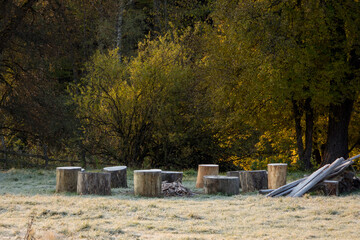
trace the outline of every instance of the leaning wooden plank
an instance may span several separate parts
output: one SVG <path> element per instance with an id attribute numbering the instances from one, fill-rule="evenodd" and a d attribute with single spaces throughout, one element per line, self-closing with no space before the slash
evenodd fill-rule
<path id="1" fill-rule="evenodd" d="M 273 189 L 261 189 L 260 191 L 259 189 L 259 194 L 264 195 L 271 193 L 271 192 L 275 190 Z"/>
<path id="2" fill-rule="evenodd" d="M 354 163 L 352 160 L 349 160 L 345 162 L 339 166 L 335 168 L 331 174 L 326 178 L 328 179 L 334 177 L 342 173 L 350 166 Z"/>
<path id="3" fill-rule="evenodd" d="M 336 167 L 331 175 L 332 176 L 328 178 L 330 178 L 342 173 L 344 171 L 351 165 L 353 164 L 355 159 L 360 158 L 360 154 L 359 154 L 344 161 L 340 166 Z"/>
<path id="4" fill-rule="evenodd" d="M 349 159 L 350 160 L 352 161 L 358 158 L 360 158 L 360 154 L 357 155 Z"/>
<path id="5" fill-rule="evenodd" d="M 336 160 L 327 168 L 310 181 L 298 191 L 293 194 L 294 197 L 300 197 L 325 178 L 338 166 L 344 161 L 344 158 L 340 158 Z M 305 182 L 308 180 L 304 181 Z M 291 194 L 293 193 L 292 191 Z"/>
<path id="6" fill-rule="evenodd" d="M 336 176 L 342 173 L 350 166 L 354 163 L 354 160 L 360 157 L 360 153 L 359 155 L 357 155 L 344 161 L 341 165 L 335 168 L 328 178 L 331 178 Z"/>
<path id="7" fill-rule="evenodd" d="M 289 195 L 290 196 L 294 197 L 301 196 L 308 191 L 312 189 L 321 181 L 325 179 L 332 173 L 333 173 L 336 168 L 341 165 L 345 162 L 345 158 L 339 158 L 336 160 L 331 164 L 326 167 L 326 165 L 311 175 L 310 175 L 308 179 L 297 186 Z"/>
<path id="8" fill-rule="evenodd" d="M 284 196 L 288 194 L 292 191 L 292 188 L 289 189 L 280 193 L 273 197 L 279 197 Z"/>
<path id="9" fill-rule="evenodd" d="M 287 192 L 288 192 L 289 188 L 291 190 L 290 193 L 294 187 L 295 187 L 300 183 L 306 179 L 307 178 L 302 178 L 304 179 L 300 179 L 276 189 L 272 192 L 267 195 L 267 197 L 272 197 L 281 196 L 285 195 L 282 193 Z"/>
<path id="10" fill-rule="evenodd" d="M 317 176 L 322 172 L 329 167 L 329 164 L 324 165 L 322 168 L 321 168 L 316 171 L 312 174 L 304 181 L 297 185 L 288 196 L 292 196 L 291 197 L 297 192 L 310 182 Z"/>
<path id="11" fill-rule="evenodd" d="M 306 177 L 301 179 L 300 179 L 285 185 L 280 187 L 281 188 L 276 189 L 267 195 L 267 197 L 271 197 L 276 196 L 276 195 L 289 189 L 291 189 L 296 186 L 301 182 L 305 180 L 306 179 L 308 178 Z"/>

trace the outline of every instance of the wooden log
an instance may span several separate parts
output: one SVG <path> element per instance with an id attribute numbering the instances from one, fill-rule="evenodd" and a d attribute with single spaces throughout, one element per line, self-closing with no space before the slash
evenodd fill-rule
<path id="1" fill-rule="evenodd" d="M 76 192 L 77 188 L 77 184 L 78 172 L 80 172 L 82 168 L 80 167 L 76 167 L 71 166 L 67 167 L 57 167 L 56 170 L 56 191 L 57 193 L 64 192 Z"/>
<path id="2" fill-rule="evenodd" d="M 183 172 L 169 171 L 162 171 L 161 174 L 162 181 L 167 181 L 169 183 L 179 181 L 181 184 L 183 176 Z"/>
<path id="3" fill-rule="evenodd" d="M 241 171 L 228 171 L 227 174 L 227 176 L 234 176 L 239 178 L 239 188 L 241 188 L 240 176 L 240 172 L 243 172 Z"/>
<path id="4" fill-rule="evenodd" d="M 127 167 L 125 166 L 115 166 L 111 167 L 107 167 L 103 168 L 103 171 L 111 174 L 111 187 L 114 188 L 127 188 Z"/>
<path id="5" fill-rule="evenodd" d="M 307 184 L 310 182 L 317 176 L 322 172 L 329 167 L 329 164 L 327 164 L 325 165 L 316 171 L 306 178 L 306 180 L 305 180 L 300 183 L 295 187 L 294 187 L 292 191 L 289 195 L 291 197 L 302 188 Z"/>
<path id="6" fill-rule="evenodd" d="M 267 189 L 268 185 L 267 178 L 267 172 L 264 170 L 257 170 L 255 171 L 244 171 L 239 173 L 240 179 L 240 181 L 242 185 L 242 191 L 245 192 L 251 192 L 262 189 Z"/>
<path id="7" fill-rule="evenodd" d="M 284 185 L 286 185 L 287 167 L 287 164 L 285 163 L 271 163 L 273 164 L 268 164 L 268 188 L 271 189 L 276 189 Z"/>
<path id="8" fill-rule="evenodd" d="M 198 166 L 198 173 L 197 177 L 196 188 L 203 188 L 204 184 L 203 183 L 203 177 L 209 175 L 218 175 L 219 171 L 219 166 L 215 164 L 202 164 Z"/>
<path id="9" fill-rule="evenodd" d="M 93 194 L 100 195 L 111 195 L 111 174 L 109 173 L 97 172 L 78 172 L 77 193 L 81 195 Z"/>
<path id="10" fill-rule="evenodd" d="M 274 189 L 260 189 L 259 192 L 259 194 L 263 195 L 267 195 L 274 191 Z"/>
<path id="11" fill-rule="evenodd" d="M 154 197 L 158 197 L 162 196 L 161 185 L 161 171 L 162 170 L 158 169 L 150 170 L 135 170 L 134 173 L 134 194 L 139 196 Z"/>
<path id="12" fill-rule="evenodd" d="M 324 186 L 324 191 L 327 196 L 339 196 L 339 181 L 324 180 L 323 182 Z"/>
<path id="13" fill-rule="evenodd" d="M 219 176 L 218 175 L 212 176 L 208 175 L 203 177 L 204 181 L 204 189 L 206 194 L 213 194 L 222 193 L 228 195 L 234 195 L 239 194 L 239 177 Z"/>
<path id="14" fill-rule="evenodd" d="M 332 173 L 328 176 L 327 175 L 327 179 L 330 179 L 339 175 L 346 171 L 346 169 L 354 163 L 352 160 L 347 160 L 345 161 L 340 165 L 334 169 Z"/>
<path id="15" fill-rule="evenodd" d="M 298 184 L 307 179 L 307 177 L 304 178 L 300 179 L 299 179 L 295 181 L 280 187 L 281 188 L 276 189 L 267 195 L 267 197 L 272 197 L 281 196 L 288 193 L 292 191 L 292 189 L 298 185 Z"/>
<path id="16" fill-rule="evenodd" d="M 338 166 L 341 165 L 344 160 L 344 158 L 339 158 L 336 160 L 329 166 L 318 173 L 317 173 L 315 177 L 312 177 L 313 174 L 308 177 L 308 179 L 303 182 L 296 187 L 297 188 L 301 185 L 303 185 L 299 190 L 298 188 L 296 192 L 295 189 L 291 192 L 291 196 L 295 197 L 299 197 L 301 196 L 308 191 L 317 184 L 325 178 L 327 177 L 327 175 L 331 174 L 334 169 Z M 326 166 L 325 164 L 324 168 Z"/>

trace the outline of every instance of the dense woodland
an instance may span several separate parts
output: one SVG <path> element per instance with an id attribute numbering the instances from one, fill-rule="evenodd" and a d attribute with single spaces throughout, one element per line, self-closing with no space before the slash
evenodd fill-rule
<path id="1" fill-rule="evenodd" d="M 132 167 L 193 168 L 200 163 L 219 163 L 222 169 L 262 169 L 270 162 L 288 162 L 291 169 L 312 169 L 341 157 L 360 153 L 360 1 L 353 0 L 145 0 L 1 0 L 0 5 L 0 130 L 2 156 L 8 151 L 40 155 L 46 150 L 49 156 L 59 159 L 70 159 L 93 164 L 120 164 Z M 0 159 L 0 168 L 31 166 L 31 158 L 8 157 Z"/>

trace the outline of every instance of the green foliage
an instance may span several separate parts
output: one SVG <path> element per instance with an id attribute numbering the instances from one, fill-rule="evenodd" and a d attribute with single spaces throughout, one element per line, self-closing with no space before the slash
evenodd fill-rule
<path id="1" fill-rule="evenodd" d="M 321 3 L 317 1 L 220 1 L 215 2 L 212 17 L 214 19 L 215 31 L 209 31 L 207 42 L 209 56 L 205 59 L 204 64 L 211 89 L 210 94 L 214 95 L 214 111 L 219 113 L 217 120 L 226 129 L 236 129 L 241 131 L 226 130 L 233 133 L 227 138 L 241 139 L 251 136 L 248 140 L 253 139 L 252 143 L 258 149 L 249 153 L 248 157 L 266 163 L 267 156 L 275 158 L 271 161 L 289 160 L 294 158 L 296 138 L 292 121 L 295 116 L 292 111 L 293 103 L 298 102 L 302 107 L 307 100 L 311 98 L 311 107 L 315 112 L 315 129 L 322 129 L 328 116 L 327 109 L 330 104 L 340 104 L 347 98 L 355 99 L 359 90 L 357 71 L 349 59 L 352 51 L 358 51 L 358 45 L 353 37 L 359 32 L 354 23 L 358 21 L 359 5 L 353 1 L 347 1 L 345 5 L 332 1 Z M 269 144 L 265 144 L 260 138 L 257 144 L 256 135 L 270 133 Z M 322 131 L 317 131 L 317 147 L 327 140 Z M 242 162 L 243 153 L 235 151 L 234 158 Z M 262 166 L 258 164 L 250 164 L 250 160 L 245 162 L 246 168 Z M 300 127 L 305 128 L 305 119 L 301 118 Z"/>
<path id="2" fill-rule="evenodd" d="M 119 62 L 116 49 L 106 54 L 96 53 L 86 66 L 87 76 L 83 78 L 78 90 L 73 89 L 73 96 L 78 106 L 78 117 L 82 119 L 84 135 L 84 144 L 90 149 L 92 154 L 98 154 L 125 164 L 139 166 L 144 163 L 153 167 L 164 166 L 194 166 L 205 159 L 209 161 L 214 161 L 214 153 L 217 147 L 211 133 L 204 120 L 206 107 L 202 105 L 201 87 L 193 72 L 193 64 L 191 60 L 191 53 L 187 47 L 181 45 L 190 33 L 190 30 L 179 36 L 175 31 L 156 40 L 147 40 L 139 45 L 139 55 L 127 62 Z"/>
<path id="3" fill-rule="evenodd" d="M 92 158 L 95 165 L 118 163 L 139 167 L 186 168 L 196 167 L 200 163 L 219 163 L 222 171 L 229 169 L 264 169 L 269 162 L 287 162 L 292 170 L 307 167 L 306 161 L 316 167 L 329 148 L 330 123 L 343 121 L 350 130 L 341 141 L 355 154 L 359 149 L 360 31 L 360 7 L 358 1 L 351 0 L 341 1 L 252 1 L 248 0 L 124 1 L 10 1 L 1 2 L 0 35 L 0 111 L 3 116 L 0 120 L 0 130 L 8 149 L 37 153 L 48 145 L 50 154 L 77 159 Z M 333 110 L 343 108 L 346 101 L 353 106 L 350 124 L 346 123 L 344 115 Z M 26 160 L 12 163 L 20 165 Z"/>

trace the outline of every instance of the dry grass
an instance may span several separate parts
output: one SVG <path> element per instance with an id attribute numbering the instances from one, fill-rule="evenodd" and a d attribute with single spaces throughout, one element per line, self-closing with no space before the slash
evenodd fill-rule
<path id="1" fill-rule="evenodd" d="M 268 198 L 258 195 L 240 195 L 231 197 L 199 195 L 192 198 L 168 198 L 152 199 L 133 197 L 130 190 L 122 189 L 117 189 L 112 197 L 84 196 L 79 196 L 68 194 L 55 194 L 51 192 L 55 187 L 52 172 L 45 171 L 37 176 L 38 171 L 29 171 L 13 170 L 9 172 L 0 172 L 0 239 L 23 239 L 26 234 L 29 221 L 34 216 L 32 227 L 36 239 L 212 239 L 308 239 L 312 238 L 325 239 L 359 239 L 358 227 L 360 223 L 360 199 L 358 195 L 342 197 L 319 197 L 307 196 L 303 198 Z M 32 180 L 40 185 L 40 190 L 30 189 L 29 186 L 33 186 Z M 15 190 L 5 193 L 3 189 L 10 190 L 10 186 L 15 187 L 18 183 L 19 187 Z M 192 181 L 186 181 L 188 187 L 196 184 Z M 26 174 L 34 175 L 31 182 Z M 14 185 L 12 180 L 16 175 L 18 179 Z M 51 180 L 49 184 L 42 182 Z"/>

